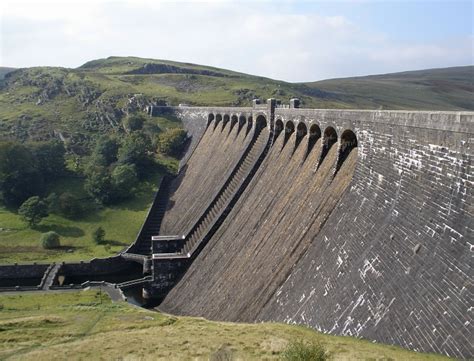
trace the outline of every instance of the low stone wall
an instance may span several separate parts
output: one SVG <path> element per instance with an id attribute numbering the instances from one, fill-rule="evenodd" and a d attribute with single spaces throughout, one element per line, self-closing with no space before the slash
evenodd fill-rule
<path id="1" fill-rule="evenodd" d="M 48 268 L 50 264 L 31 264 L 29 265 L 6 265 L 0 266 L 0 288 L 14 288 L 15 286 L 26 287 L 30 287 L 39 286 L 42 278 L 45 272 Z"/>

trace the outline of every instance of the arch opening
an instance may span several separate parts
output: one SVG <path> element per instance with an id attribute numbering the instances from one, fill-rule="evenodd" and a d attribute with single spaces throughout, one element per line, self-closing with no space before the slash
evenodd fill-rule
<path id="1" fill-rule="evenodd" d="M 267 122 L 265 117 L 263 115 L 259 115 L 256 120 L 256 129 L 259 131 L 266 127 L 267 126 Z"/>
<path id="2" fill-rule="evenodd" d="M 275 123 L 274 132 L 274 136 L 273 141 L 275 141 L 284 129 L 284 125 L 281 119 L 277 119 Z"/>
<path id="3" fill-rule="evenodd" d="M 318 169 L 319 167 L 328 153 L 331 147 L 336 143 L 338 138 L 336 130 L 331 126 L 330 126 L 325 129 L 322 142 L 322 146 L 321 157 L 318 165 Z"/>
<path id="4" fill-rule="evenodd" d="M 287 142 L 291 135 L 294 133 L 295 129 L 294 123 L 292 121 L 288 121 L 285 125 L 285 135 L 284 144 L 285 146 Z"/>
<path id="5" fill-rule="evenodd" d="M 209 127 L 209 126 L 211 123 L 215 118 L 214 114 L 212 113 L 211 112 L 208 116 L 207 126 L 205 127 Z"/>
<path id="6" fill-rule="evenodd" d="M 239 133 L 241 129 L 242 129 L 246 122 L 247 121 L 245 116 L 243 115 L 242 114 L 239 118 Z"/>
<path id="7" fill-rule="evenodd" d="M 253 125 L 253 117 L 251 116 L 249 116 L 247 120 L 247 124 L 246 135 L 249 133 Z"/>
<path id="8" fill-rule="evenodd" d="M 223 129 L 225 128 L 230 121 L 230 116 L 227 114 L 225 114 L 223 118 Z"/>
<path id="9" fill-rule="evenodd" d="M 231 124 L 230 131 L 232 131 L 235 125 L 238 124 L 238 117 L 236 115 L 232 115 L 231 118 Z"/>
<path id="10" fill-rule="evenodd" d="M 215 118 L 214 127 L 215 130 L 216 128 L 222 120 L 222 116 L 221 114 L 217 114 Z"/>
<path id="11" fill-rule="evenodd" d="M 353 149 L 357 147 L 358 146 L 356 134 L 351 130 L 347 129 L 342 133 L 341 138 L 338 159 L 337 163 L 336 172 L 338 171 Z"/>
<path id="12" fill-rule="evenodd" d="M 303 122 L 299 122 L 296 129 L 296 140 L 295 149 L 298 147 L 302 140 L 307 134 L 308 132 L 306 124 Z"/>
<path id="13" fill-rule="evenodd" d="M 310 127 L 309 131 L 309 135 L 307 152 L 305 158 L 307 157 L 313 148 L 316 143 L 321 137 L 321 131 L 320 127 L 316 124 L 312 124 Z"/>

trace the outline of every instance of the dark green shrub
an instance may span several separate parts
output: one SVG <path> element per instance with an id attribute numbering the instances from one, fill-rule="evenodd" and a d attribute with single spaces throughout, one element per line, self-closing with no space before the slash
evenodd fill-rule
<path id="1" fill-rule="evenodd" d="M 84 186 L 84 188 L 89 195 L 91 196 L 97 201 L 104 204 L 110 202 L 113 195 L 110 175 L 106 168 L 100 168 L 92 170 L 87 176 Z"/>
<path id="2" fill-rule="evenodd" d="M 49 249 L 56 248 L 60 246 L 60 238 L 59 236 L 56 232 L 52 231 L 48 231 L 50 232 L 43 233 L 41 236 L 40 240 L 41 244 L 44 249 Z"/>
<path id="3" fill-rule="evenodd" d="M 124 121 L 124 125 L 127 130 L 131 131 L 135 131 L 140 130 L 142 129 L 146 119 L 144 115 L 140 114 L 133 114 L 127 116 Z"/>
<path id="4" fill-rule="evenodd" d="M 104 135 L 98 138 L 93 150 L 91 158 L 91 162 L 95 165 L 102 166 L 107 166 L 118 160 L 117 159 L 119 145 L 118 139 Z"/>
<path id="5" fill-rule="evenodd" d="M 43 193 L 44 187 L 44 180 L 43 176 L 38 169 L 36 159 L 30 150 L 25 146 L 17 142 L 0 142 L 0 199 L 7 205 L 17 207 L 30 197 Z"/>
<path id="6" fill-rule="evenodd" d="M 104 241 L 105 235 L 105 231 L 102 227 L 98 227 L 93 233 L 92 235 L 93 237 L 93 242 L 96 244 L 100 244 Z"/>
<path id="7" fill-rule="evenodd" d="M 120 165 L 127 164 L 134 164 L 138 177 L 141 178 L 149 171 L 149 167 L 154 165 L 152 154 L 152 144 L 150 138 L 145 134 L 139 131 L 137 131 L 128 135 L 124 140 L 118 152 L 118 162 Z"/>
<path id="8" fill-rule="evenodd" d="M 77 218 L 83 213 L 83 208 L 81 203 L 78 198 L 69 192 L 65 192 L 60 195 L 58 201 L 58 209 L 60 214 L 68 218 Z"/>
<path id="9" fill-rule="evenodd" d="M 56 140 L 51 141 L 41 142 L 34 142 L 28 143 L 28 147 L 35 158 L 38 171 L 42 174 L 45 180 L 50 180 L 58 177 L 64 174 L 66 170 L 65 163 L 65 152 L 66 152 L 63 142 Z"/>
<path id="10" fill-rule="evenodd" d="M 305 343 L 301 341 L 294 341 L 289 343 L 287 347 L 283 352 L 281 356 L 282 360 L 289 361 L 325 361 L 329 359 L 329 355 L 326 351 L 323 346 L 317 343 Z"/>
<path id="11" fill-rule="evenodd" d="M 126 199 L 133 196 L 135 187 L 137 186 L 138 180 L 137 175 L 134 164 L 124 164 L 118 166 L 113 169 L 111 176 L 111 180 L 114 191 L 114 200 Z"/>
<path id="12" fill-rule="evenodd" d="M 183 150 L 187 139 L 187 134 L 185 130 L 177 128 L 173 128 L 159 134 L 157 143 L 158 149 L 161 153 L 171 156 L 179 156 Z"/>

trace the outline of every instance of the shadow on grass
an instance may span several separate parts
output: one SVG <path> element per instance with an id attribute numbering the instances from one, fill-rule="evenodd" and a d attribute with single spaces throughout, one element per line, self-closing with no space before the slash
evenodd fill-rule
<path id="1" fill-rule="evenodd" d="M 66 226 L 58 225 L 39 225 L 34 228 L 34 229 L 38 231 L 43 233 L 51 231 L 53 231 L 57 233 L 62 236 L 76 238 L 84 236 L 85 234 L 83 230 L 77 227 Z"/>
<path id="2" fill-rule="evenodd" d="M 108 206 L 113 209 L 133 211 L 143 211 L 148 209 L 153 200 L 155 194 L 156 188 L 159 184 L 161 180 L 162 173 L 157 172 L 154 176 L 150 176 L 147 180 L 139 184 L 134 194 L 132 194 L 130 198 L 122 201 L 116 204 Z"/>
<path id="3" fill-rule="evenodd" d="M 130 244 L 114 240 L 102 240 L 104 241 L 100 242 L 100 245 L 120 246 L 127 246 Z"/>

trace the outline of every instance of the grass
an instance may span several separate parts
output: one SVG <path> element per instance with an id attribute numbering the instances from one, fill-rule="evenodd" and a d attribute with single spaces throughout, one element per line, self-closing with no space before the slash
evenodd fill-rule
<path id="1" fill-rule="evenodd" d="M 47 217 L 34 229 L 28 228 L 18 215 L 10 210 L 0 206 L 0 224 L 2 229 L 0 233 L 0 264 L 61 261 L 86 260 L 96 257 L 107 257 L 115 254 L 133 242 L 146 216 L 161 175 L 156 172 L 139 185 L 135 197 L 113 206 L 105 207 L 90 206 L 91 202 L 83 190 L 83 179 L 70 177 L 61 179 L 50 186 L 50 192 L 61 193 L 67 191 L 84 200 L 83 204 L 89 204 L 87 213 L 78 219 L 68 219 L 58 215 L 52 214 Z M 41 234 L 50 231 L 56 231 L 60 236 L 61 247 L 57 249 L 46 250 L 42 248 L 39 241 Z M 106 232 L 105 241 L 97 246 L 92 240 L 92 232 L 100 225 Z"/>
<path id="2" fill-rule="evenodd" d="M 102 359 L 149 360 L 281 360 L 285 351 L 296 341 L 308 344 L 319 344 L 331 354 L 331 360 L 390 360 L 439 361 L 449 359 L 440 355 L 416 353 L 398 347 L 376 344 L 355 338 L 323 335 L 308 328 L 275 323 L 243 324 L 209 321 L 199 318 L 171 316 L 139 308 L 123 303 L 112 303 L 105 295 L 93 290 L 57 293 L 4 295 L 0 296 L 0 359 L 11 360 L 22 359 L 27 360 Z"/>

